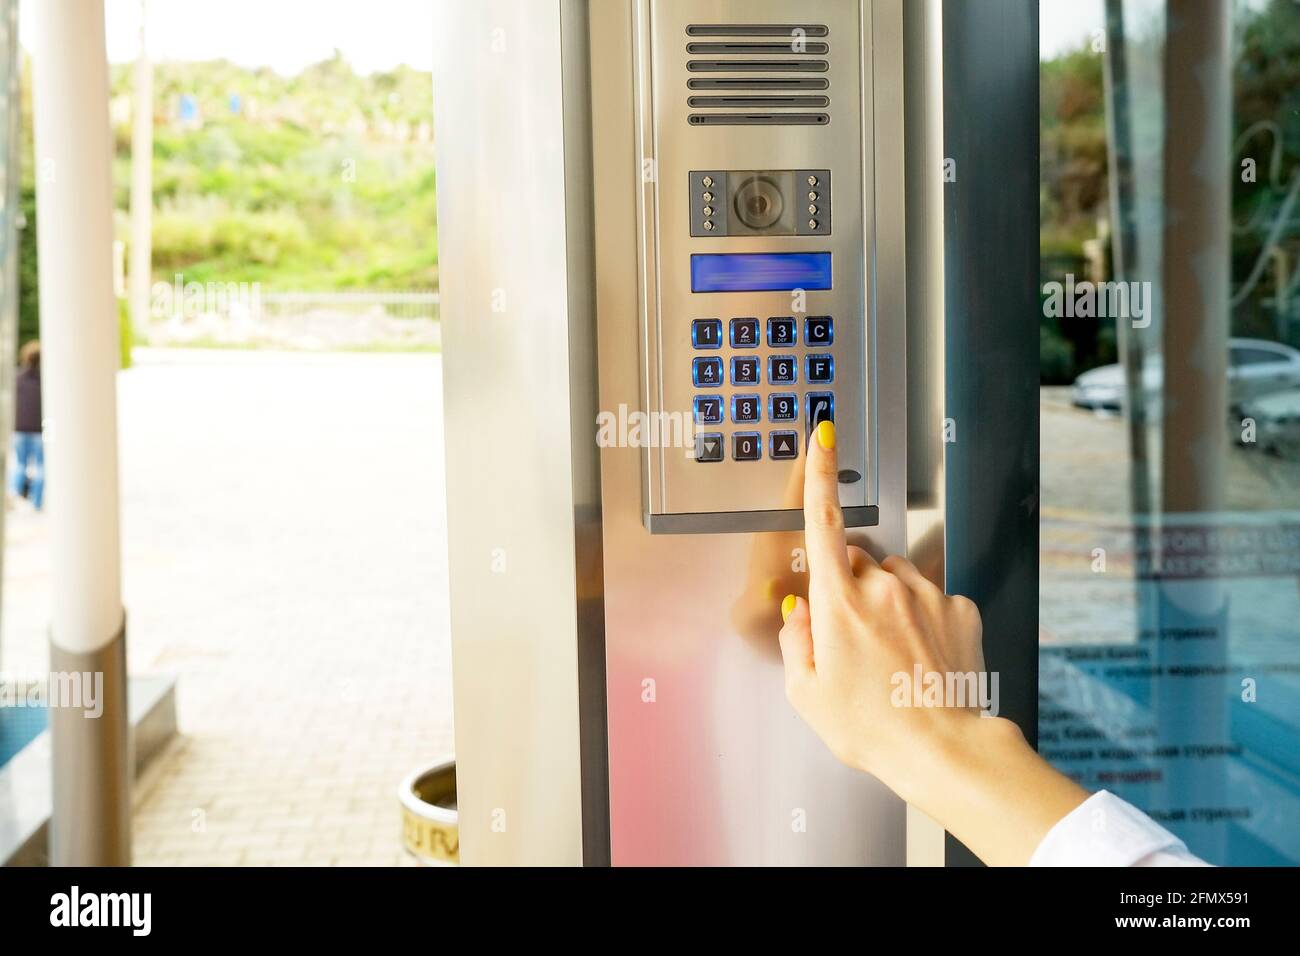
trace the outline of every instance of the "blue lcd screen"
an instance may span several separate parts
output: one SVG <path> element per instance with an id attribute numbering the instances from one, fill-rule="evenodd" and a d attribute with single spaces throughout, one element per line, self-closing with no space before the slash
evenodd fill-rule
<path id="1" fill-rule="evenodd" d="M 831 252 L 811 253 L 765 253 L 691 254 L 691 278 L 692 292 L 732 292 L 805 290 L 827 290 L 832 288 Z"/>

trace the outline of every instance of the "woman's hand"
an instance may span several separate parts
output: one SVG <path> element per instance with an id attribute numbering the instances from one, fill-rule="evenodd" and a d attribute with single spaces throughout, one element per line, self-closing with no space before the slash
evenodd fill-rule
<path id="1" fill-rule="evenodd" d="M 995 686 L 983 679 L 981 615 L 969 598 L 947 595 L 902 557 L 888 557 L 878 565 L 863 549 L 847 546 L 838 490 L 834 424 L 819 423 L 808 451 L 804 489 L 805 531 L 810 580 L 808 601 L 789 594 L 780 607 L 785 621 L 780 635 L 788 700 L 842 762 L 873 774 L 910 803 L 934 817 L 987 862 L 1024 863 L 1053 824 L 1085 799 L 1087 793 L 1048 765 L 1029 748 L 1017 727 L 1005 719 L 980 715 L 979 691 Z"/>

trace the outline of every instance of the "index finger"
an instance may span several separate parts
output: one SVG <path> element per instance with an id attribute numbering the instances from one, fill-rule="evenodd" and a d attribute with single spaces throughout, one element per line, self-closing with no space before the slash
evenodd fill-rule
<path id="1" fill-rule="evenodd" d="M 804 524 L 810 574 L 827 575 L 843 580 L 851 577 L 844 526 L 844 519 L 838 493 L 838 468 L 835 447 L 835 431 L 833 422 L 823 421 L 816 426 L 808 444 L 804 486 Z"/>

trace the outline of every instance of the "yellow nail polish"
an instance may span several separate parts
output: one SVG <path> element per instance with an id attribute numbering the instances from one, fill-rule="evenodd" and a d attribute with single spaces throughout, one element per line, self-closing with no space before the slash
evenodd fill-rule
<path id="1" fill-rule="evenodd" d="M 818 442 L 823 449 L 832 451 L 835 447 L 835 428 L 833 422 L 825 420 L 818 424 L 816 431 Z"/>
<path id="2" fill-rule="evenodd" d="M 788 619 L 789 615 L 792 613 L 796 606 L 797 600 L 795 594 L 788 594 L 783 600 L 781 606 L 781 611 L 783 622 Z"/>

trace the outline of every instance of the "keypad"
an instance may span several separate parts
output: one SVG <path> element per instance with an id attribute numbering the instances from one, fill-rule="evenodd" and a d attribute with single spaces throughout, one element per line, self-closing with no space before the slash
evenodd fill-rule
<path id="1" fill-rule="evenodd" d="M 734 431 L 696 431 L 696 457 L 699 462 L 714 463 L 730 459 L 737 462 L 786 461 L 799 458 L 799 428 L 802 423 L 806 441 L 819 421 L 835 419 L 835 393 L 827 387 L 835 382 L 834 323 L 833 316 L 744 316 L 691 319 L 691 345 L 694 350 L 730 350 L 730 354 L 692 356 L 692 382 L 697 389 L 727 389 L 723 391 L 694 395 L 691 402 L 696 427 L 715 428 L 729 421 L 739 427 Z M 765 433 L 754 429 L 766 421 L 775 427 Z"/>

